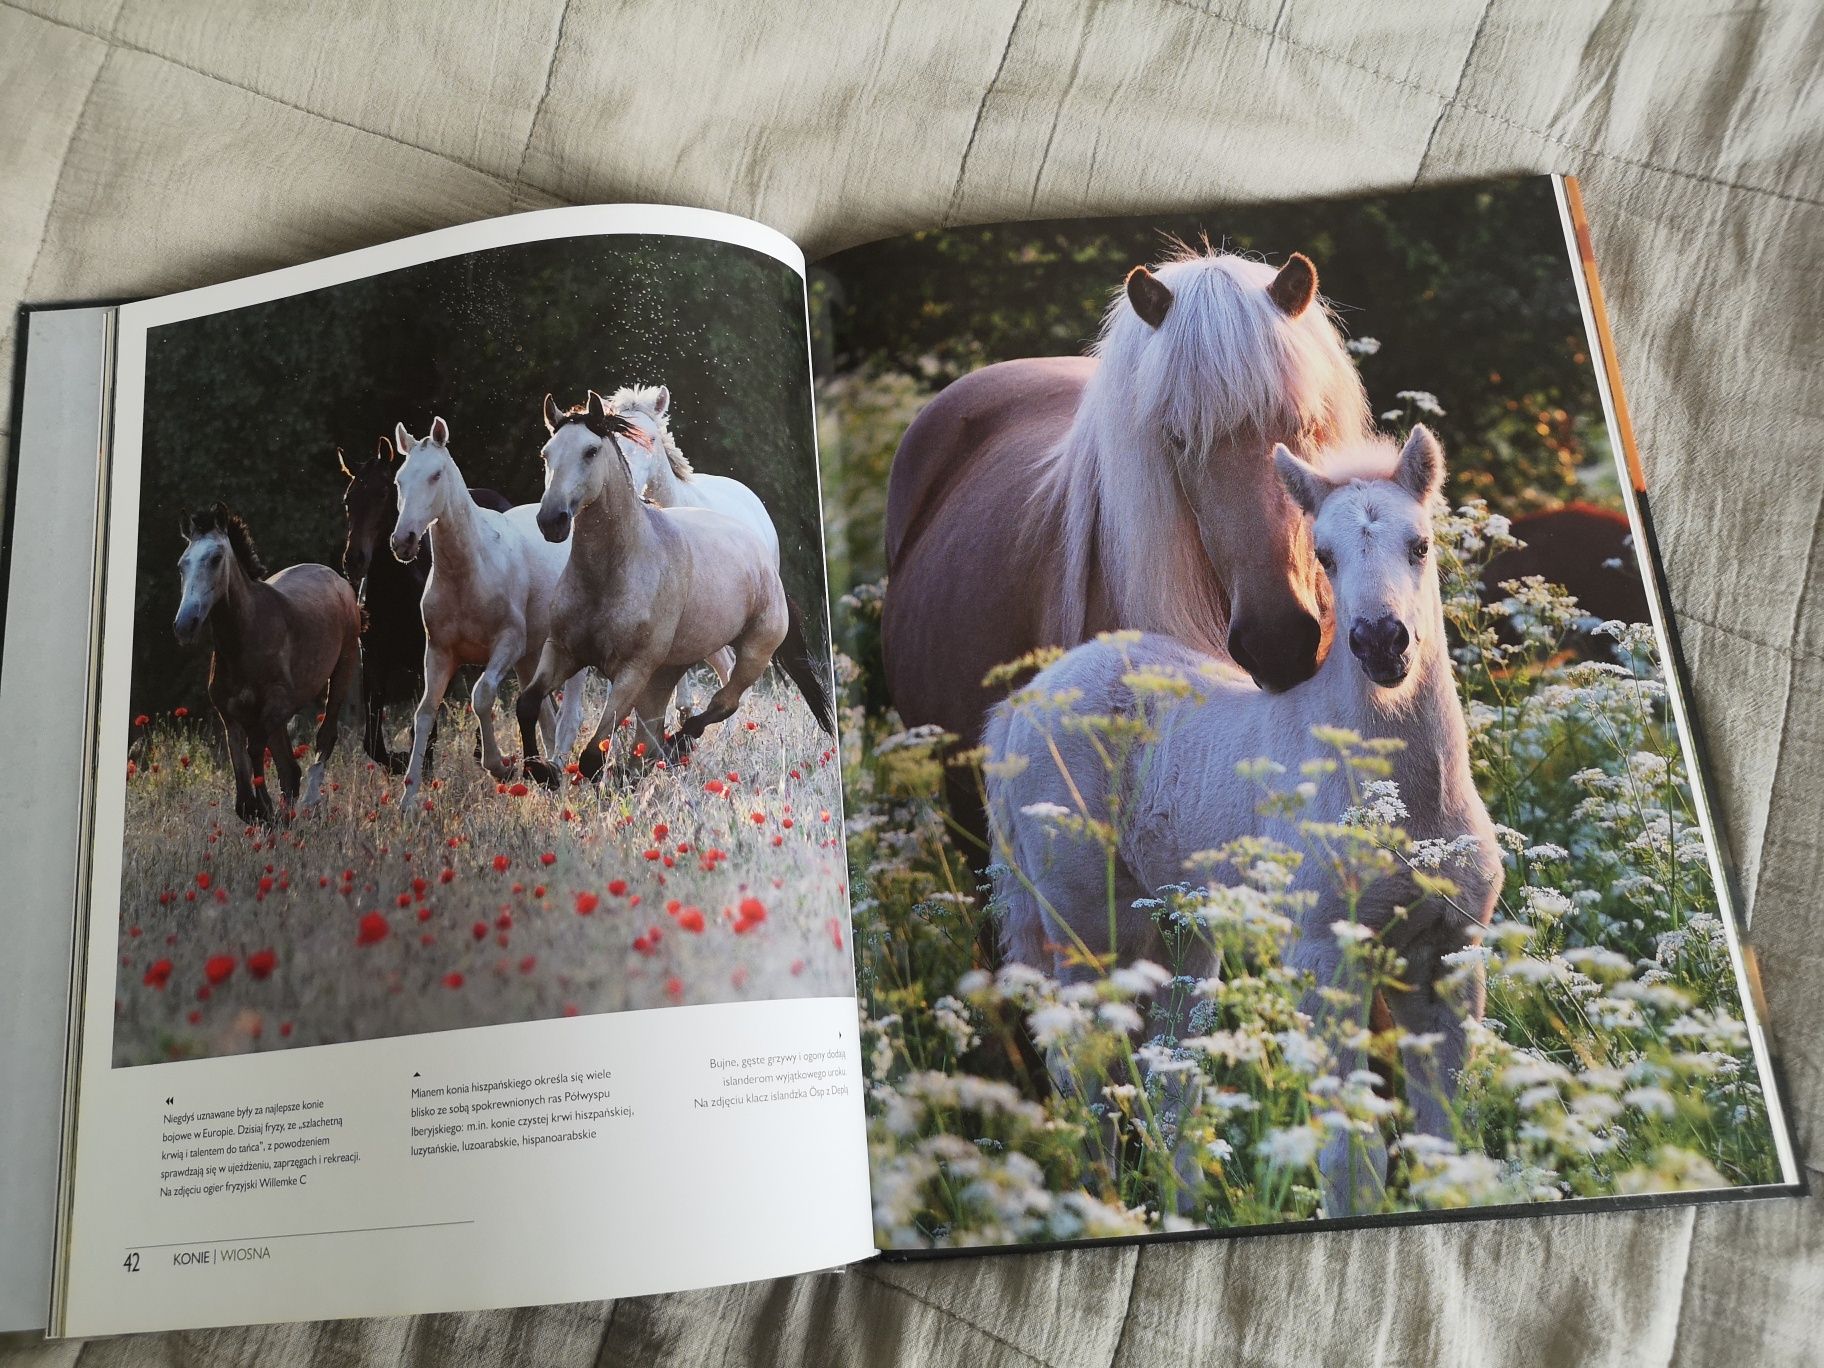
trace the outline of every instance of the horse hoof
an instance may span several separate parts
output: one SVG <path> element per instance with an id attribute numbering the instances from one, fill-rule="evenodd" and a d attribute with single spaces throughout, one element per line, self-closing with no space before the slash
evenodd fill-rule
<path id="1" fill-rule="evenodd" d="M 559 772 L 555 765 L 541 757 L 529 757 L 524 761 L 523 770 L 526 778 L 554 791 L 559 787 Z"/>

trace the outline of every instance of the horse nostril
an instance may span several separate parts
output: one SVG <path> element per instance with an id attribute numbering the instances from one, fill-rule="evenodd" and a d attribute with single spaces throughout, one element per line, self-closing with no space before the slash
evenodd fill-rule
<path id="1" fill-rule="evenodd" d="M 1404 654 L 1410 643 L 1410 635 L 1404 624 L 1390 614 L 1372 621 L 1359 619 L 1352 625 L 1349 635 L 1350 650 L 1358 657 L 1377 656 L 1398 656 Z"/>

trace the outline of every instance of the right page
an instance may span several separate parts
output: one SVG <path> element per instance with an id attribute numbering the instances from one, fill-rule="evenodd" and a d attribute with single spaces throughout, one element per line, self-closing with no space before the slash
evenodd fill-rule
<path id="1" fill-rule="evenodd" d="M 1370 198 L 936 230 L 849 250 L 817 265 L 811 283 L 831 575 L 848 692 L 844 745 L 877 1243 L 900 1252 L 1198 1233 L 1769 1194 L 1799 1185 L 1679 671 L 1675 637 L 1573 181 L 1545 177 Z"/>

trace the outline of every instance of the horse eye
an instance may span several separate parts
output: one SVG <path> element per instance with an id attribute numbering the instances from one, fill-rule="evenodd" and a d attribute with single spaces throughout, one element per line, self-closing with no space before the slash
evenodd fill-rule
<path id="1" fill-rule="evenodd" d="M 1415 563 L 1423 561 L 1430 551 L 1430 542 L 1428 538 L 1420 537 L 1412 540 L 1409 545 L 1409 551 L 1411 558 Z"/>
<path id="2" fill-rule="evenodd" d="M 1327 549 L 1321 548 L 1316 551 L 1316 557 L 1322 569 L 1329 575 L 1335 575 L 1335 561 L 1332 552 Z"/>

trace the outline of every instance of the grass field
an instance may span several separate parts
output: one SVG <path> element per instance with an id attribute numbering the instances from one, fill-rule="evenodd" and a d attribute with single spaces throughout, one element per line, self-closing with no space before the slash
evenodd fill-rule
<path id="1" fill-rule="evenodd" d="M 560 792 L 496 783 L 472 757 L 473 720 L 446 707 L 436 767 L 423 795 L 412 795 L 360 753 L 358 727 L 344 726 L 320 810 L 270 830 L 238 821 L 217 718 L 205 710 L 135 720 L 127 787 L 114 1062 L 118 1066 L 618 1010 L 852 993 L 838 756 L 793 687 L 769 673 L 733 718 L 710 730 L 685 767 L 652 772 L 626 790 L 569 784 Z M 594 682 L 585 701 L 586 733 L 603 701 Z M 503 700 L 500 724 L 510 736 L 511 700 Z M 409 710 L 394 709 L 401 733 Z"/>

